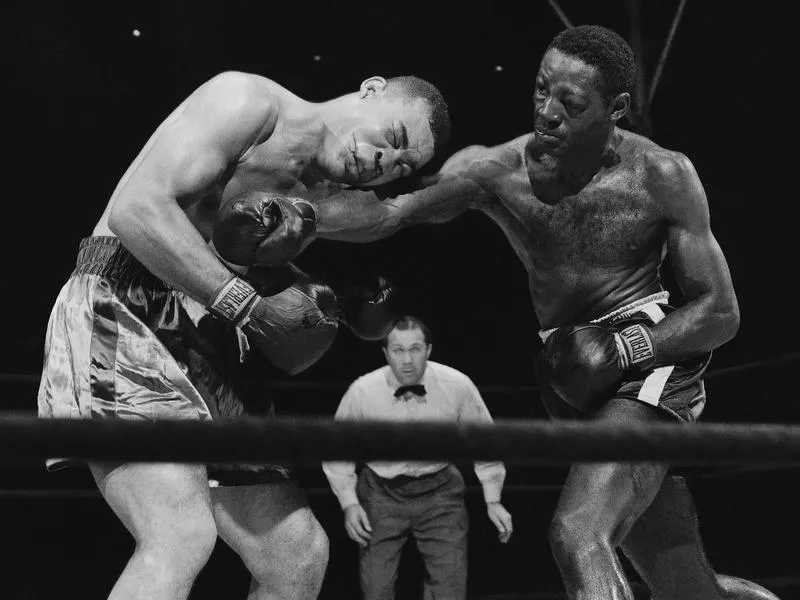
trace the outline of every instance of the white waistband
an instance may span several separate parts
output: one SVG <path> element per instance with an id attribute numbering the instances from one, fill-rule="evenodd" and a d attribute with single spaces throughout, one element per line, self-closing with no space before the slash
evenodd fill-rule
<path id="1" fill-rule="evenodd" d="M 590 321 L 590 323 L 599 323 L 629 316 L 635 313 L 644 312 L 656 323 L 663 319 L 665 315 L 658 305 L 667 303 L 669 299 L 669 291 L 662 291 L 639 299 L 612 311 L 596 319 Z M 539 335 L 543 343 L 553 333 L 560 328 L 553 328 L 539 331 Z"/>

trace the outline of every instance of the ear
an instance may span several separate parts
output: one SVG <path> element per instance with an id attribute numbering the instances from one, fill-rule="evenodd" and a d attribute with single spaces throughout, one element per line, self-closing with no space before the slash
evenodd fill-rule
<path id="1" fill-rule="evenodd" d="M 383 346 L 382 349 L 384 355 L 388 363 L 388 351 L 387 347 Z"/>
<path id="2" fill-rule="evenodd" d="M 432 344 L 427 345 L 426 360 L 428 359 L 431 353 L 432 349 Z"/>
<path id="3" fill-rule="evenodd" d="M 624 116 L 628 111 L 630 107 L 631 101 L 630 93 L 624 92 L 617 95 L 610 104 L 610 113 L 609 117 L 611 121 L 616 122 Z"/>
<path id="4" fill-rule="evenodd" d="M 387 87 L 387 83 L 386 79 L 380 76 L 372 76 L 363 81 L 360 86 L 359 98 L 364 98 L 372 94 L 380 93 Z"/>

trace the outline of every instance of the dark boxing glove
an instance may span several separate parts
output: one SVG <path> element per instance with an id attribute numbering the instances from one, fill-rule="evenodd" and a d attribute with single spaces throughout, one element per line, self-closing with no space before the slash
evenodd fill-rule
<path id="1" fill-rule="evenodd" d="M 299 373 L 317 362 L 335 341 L 339 324 L 334 316 L 338 307 L 336 295 L 328 286 L 308 281 L 295 283 L 282 291 L 266 298 L 258 295 L 254 287 L 244 279 L 234 276 L 216 293 L 208 308 L 211 313 L 234 324 L 242 329 L 249 339 L 275 366 L 292 375 Z"/>
<path id="2" fill-rule="evenodd" d="M 237 265 L 278 265 L 287 262 L 299 253 L 305 238 L 315 231 L 316 214 L 312 205 L 307 201 L 297 198 L 285 197 L 261 191 L 249 191 L 231 197 L 221 203 L 212 237 L 215 249 L 223 259 Z"/>
<path id="3" fill-rule="evenodd" d="M 548 337 L 544 346 L 544 358 L 549 370 L 550 384 L 566 403 L 579 410 L 590 409 L 606 399 L 619 385 L 628 372 L 642 373 L 655 365 L 655 349 L 652 333 L 643 320 L 626 320 L 612 326 L 599 324 L 584 324 L 560 328 Z"/>
<path id="4" fill-rule="evenodd" d="M 381 340 L 387 336 L 397 315 L 395 308 L 393 289 L 389 280 L 381 275 L 369 281 L 345 286 L 335 287 L 339 300 L 339 314 L 341 319 L 351 330 L 359 338 L 372 341 Z"/>
<path id="5" fill-rule="evenodd" d="M 334 316 L 348 327 L 359 338 L 372 341 L 381 340 L 387 335 L 397 315 L 395 308 L 393 289 L 389 280 L 381 276 L 374 276 L 359 281 L 349 280 L 345 282 L 338 280 L 325 281 L 325 285 L 330 284 L 337 298 L 337 307 Z M 304 282 L 311 284 L 320 284 L 319 280 L 310 276 L 291 263 L 278 267 L 253 266 L 247 269 L 243 276 L 255 289 L 260 296 L 272 296 L 295 283 Z"/>

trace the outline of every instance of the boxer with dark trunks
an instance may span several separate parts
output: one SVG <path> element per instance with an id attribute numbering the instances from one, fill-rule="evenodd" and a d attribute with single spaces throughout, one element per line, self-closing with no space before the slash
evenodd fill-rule
<path id="1" fill-rule="evenodd" d="M 288 373 L 297 373 L 317 361 L 331 345 L 342 322 L 363 338 L 380 339 L 391 322 L 386 281 L 344 290 L 310 278 L 288 263 L 311 239 L 316 217 L 313 203 L 334 192 L 346 197 L 352 187 L 372 187 L 410 174 L 428 161 L 450 133 L 447 108 L 436 87 L 415 77 L 367 78 L 356 92 L 321 103 L 309 103 L 274 82 L 256 75 L 231 72 L 218 75 L 197 89 L 166 118 L 122 177 L 92 235 L 81 242 L 76 268 L 58 296 L 48 324 L 43 372 L 38 400 L 42 418 L 208 419 L 269 412 L 268 397 L 258 385 L 266 362 Z M 283 466 L 239 465 L 224 469 L 209 465 L 124 463 L 96 463 L 89 465 L 102 496 L 137 541 L 134 552 L 109 597 L 115 599 L 185 599 L 220 535 L 241 557 L 252 576 L 249 599 L 316 598 L 327 563 L 327 538 Z M 224 485 L 209 489 L 210 476 Z"/>
<path id="2" fill-rule="evenodd" d="M 545 50 L 534 84 L 534 132 L 495 147 L 470 146 L 451 156 L 426 188 L 382 201 L 368 191 L 346 198 L 331 197 L 318 205 L 318 232 L 361 243 L 381 238 L 411 224 L 444 222 L 470 209 L 480 209 L 500 226 L 528 272 L 534 310 L 542 327 L 539 372 L 545 406 L 553 417 L 596 419 L 610 423 L 671 422 L 684 427 L 698 418 L 706 401 L 702 378 L 712 351 L 732 338 L 738 329 L 739 311 L 727 263 L 711 230 L 707 199 L 690 159 L 616 125 L 629 108 L 635 65 L 631 48 L 618 34 L 599 26 L 580 26 L 559 33 Z M 550 543 L 571 600 L 632 600 L 632 593 L 615 550 L 623 550 L 658 600 L 776 599 L 774 595 L 749 581 L 714 574 L 703 552 L 690 494 L 681 480 L 669 474 L 667 465 L 646 462 L 572 465 L 550 528 Z M 676 310 L 669 306 L 659 273 L 666 254 L 686 301 Z"/>

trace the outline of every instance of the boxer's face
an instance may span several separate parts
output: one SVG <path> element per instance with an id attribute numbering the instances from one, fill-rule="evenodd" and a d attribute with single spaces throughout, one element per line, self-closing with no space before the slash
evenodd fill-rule
<path id="1" fill-rule="evenodd" d="M 590 147 L 597 144 L 605 144 L 610 131 L 624 112 L 620 113 L 615 99 L 610 102 L 604 91 L 602 76 L 597 69 L 577 58 L 565 54 L 552 48 L 543 57 L 536 77 L 534 95 L 534 133 L 529 143 L 533 151 L 538 149 L 550 154 L 559 155 L 577 147 Z"/>
<path id="2" fill-rule="evenodd" d="M 405 330 L 394 329 L 390 332 L 384 352 L 386 359 L 397 379 L 401 385 L 414 385 L 420 382 L 423 376 L 427 362 L 432 346 L 426 343 L 423 331 L 417 327 Z"/>
<path id="3" fill-rule="evenodd" d="M 328 152 L 331 159 L 330 169 L 337 180 L 362 187 L 376 186 L 413 173 L 429 161 L 434 156 L 434 139 L 428 119 L 429 109 L 425 100 L 418 98 L 410 99 L 400 94 L 383 94 L 365 97 L 350 114 L 343 115 L 333 133 L 335 138 Z"/>

